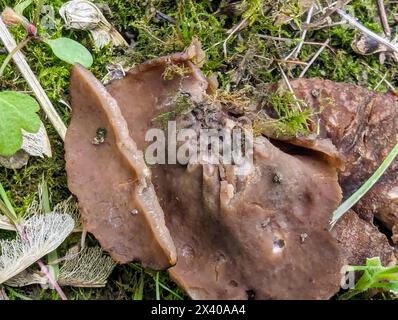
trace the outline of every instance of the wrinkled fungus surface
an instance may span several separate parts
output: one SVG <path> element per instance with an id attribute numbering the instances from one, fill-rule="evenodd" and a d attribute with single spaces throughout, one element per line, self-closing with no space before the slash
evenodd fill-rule
<path id="1" fill-rule="evenodd" d="M 208 83 L 198 67 L 203 56 L 196 43 L 185 52 L 149 61 L 130 70 L 124 78 L 113 82 L 105 88 L 83 67 L 75 65 L 72 77 L 72 122 L 66 138 L 66 156 L 69 187 L 79 200 L 86 228 L 94 234 L 104 248 L 119 262 L 140 261 L 147 266 L 158 269 L 168 269 L 175 281 L 194 299 L 328 299 L 339 290 L 341 276 L 340 271 L 345 264 L 361 263 L 370 256 L 381 255 L 385 264 L 394 260 L 387 238 L 369 223 L 350 213 L 330 233 L 329 224 L 331 214 L 341 201 L 342 195 L 335 166 L 342 163 L 330 160 L 346 156 L 345 171 L 340 171 L 340 180 L 346 193 L 352 191 L 375 167 L 361 166 L 365 173 L 356 173 L 350 161 L 358 160 L 347 151 L 357 147 L 348 145 L 344 138 L 348 131 L 336 132 L 326 122 L 323 140 L 298 142 L 303 147 L 320 151 L 297 154 L 289 151 L 289 142 L 272 143 L 265 137 L 253 137 L 253 162 L 246 157 L 243 163 L 215 164 L 203 158 L 198 161 L 187 159 L 187 164 L 145 164 L 143 155 L 149 144 L 145 138 L 146 132 L 153 127 L 165 129 L 162 119 L 175 120 L 177 129 L 189 128 L 196 132 L 203 128 L 230 129 L 234 128 L 247 129 L 240 119 L 230 114 L 225 106 L 208 95 Z M 323 118 L 342 122 L 345 127 L 355 126 L 344 112 L 331 108 Z M 381 160 L 384 150 L 379 148 L 369 155 L 372 159 Z M 299 82 L 294 82 L 294 88 L 306 96 L 306 87 Z M 189 140 L 188 148 L 198 147 L 195 140 Z M 362 135 L 349 137 L 353 141 L 362 141 Z M 362 133 L 370 130 L 363 124 Z M 321 87 L 329 95 L 335 94 Z M 170 74 L 170 70 L 177 70 L 176 74 Z M 312 86 L 320 86 L 317 81 Z"/>
<path id="2" fill-rule="evenodd" d="M 398 97 L 392 93 L 380 94 L 355 85 L 344 83 L 336 83 L 328 80 L 312 79 L 296 79 L 291 84 L 297 97 L 307 102 L 310 107 L 320 112 L 318 116 L 320 121 L 320 138 L 330 139 L 344 160 L 345 168 L 339 170 L 339 181 L 346 198 L 359 188 L 373 173 L 381 164 L 398 140 Z M 398 159 L 396 159 L 387 171 L 372 189 L 355 207 L 355 211 L 370 221 L 374 215 L 391 229 L 398 224 Z M 309 139 L 302 139 L 307 143 Z"/>

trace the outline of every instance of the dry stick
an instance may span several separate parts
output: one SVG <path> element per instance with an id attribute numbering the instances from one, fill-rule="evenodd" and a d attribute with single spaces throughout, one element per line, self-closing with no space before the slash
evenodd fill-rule
<path id="1" fill-rule="evenodd" d="M 330 41 L 330 39 L 327 39 L 319 49 L 314 55 L 311 60 L 310 60 L 305 68 L 304 68 L 299 76 L 299 78 L 302 78 L 306 73 L 311 66 L 323 51 L 326 47 Z"/>
<path id="2" fill-rule="evenodd" d="M 223 46 L 224 56 L 227 57 L 227 43 L 238 30 L 247 22 L 250 17 L 249 16 L 244 19 L 235 27 L 233 29 L 225 40 L 224 39 Z"/>
<path id="3" fill-rule="evenodd" d="M 373 68 L 367 64 L 365 62 L 361 61 L 361 64 L 365 66 L 367 68 L 372 71 L 381 78 L 383 79 L 384 78 L 384 82 L 388 87 L 391 90 L 395 93 L 396 93 L 396 90 L 394 86 L 387 80 L 386 79 L 379 71 Z"/>
<path id="4" fill-rule="evenodd" d="M 258 37 L 264 39 L 269 39 L 277 41 L 288 42 L 292 42 L 298 40 L 296 39 L 289 38 L 277 37 L 261 34 L 257 34 Z M 303 44 L 309 45 L 322 46 L 325 44 L 321 42 L 308 41 L 304 41 Z M 335 53 L 334 49 L 331 46 L 327 45 L 326 47 L 330 49 L 333 53 Z"/>
<path id="5" fill-rule="evenodd" d="M 300 65 L 304 65 L 304 66 L 308 65 L 308 63 L 303 61 L 297 60 L 288 60 L 278 59 L 274 59 L 274 61 L 282 63 L 287 63 Z"/>
<path id="6" fill-rule="evenodd" d="M 330 28 L 337 26 L 344 25 L 347 23 L 345 20 L 341 21 L 332 23 L 325 23 L 327 24 L 317 26 L 313 28 L 311 28 L 312 31 L 321 30 L 321 29 Z"/>
<path id="7" fill-rule="evenodd" d="M 307 29 L 318 27 L 323 24 L 323 21 L 327 18 L 329 17 L 338 10 L 346 5 L 353 0 L 339 0 L 337 1 L 328 7 L 326 8 L 326 12 L 314 22 L 312 23 L 305 24 L 304 27 Z"/>
<path id="8" fill-rule="evenodd" d="M 269 39 L 278 41 L 282 41 L 291 42 L 296 40 L 297 39 L 287 38 L 279 37 L 267 35 L 261 34 L 257 34 L 258 37 L 265 39 Z"/>
<path id="9" fill-rule="evenodd" d="M 398 48 L 386 39 L 378 35 L 365 27 L 361 24 L 353 17 L 343 11 L 339 9 L 335 11 L 350 24 L 365 34 L 372 38 L 376 41 L 385 46 L 391 50 L 397 53 L 398 53 Z"/>
<path id="10" fill-rule="evenodd" d="M 387 17 L 383 0 L 377 0 L 377 2 L 378 10 L 381 22 L 385 34 L 389 39 L 391 36 L 391 32 Z"/>
<path id="11" fill-rule="evenodd" d="M 30 87 L 34 93 L 42 108 L 58 133 L 63 140 L 65 139 L 66 131 L 66 127 L 62 120 L 49 99 L 28 64 L 23 54 L 19 51 L 13 55 L 13 59 L 15 63 Z M 8 30 L 1 18 L 0 20 L 0 38 L 9 52 L 12 52 L 17 45 L 14 39 Z"/>
<path id="12" fill-rule="evenodd" d="M 283 79 L 287 86 L 289 90 L 292 94 L 295 100 L 296 105 L 299 111 L 302 112 L 301 106 L 300 105 L 297 100 L 298 100 L 292 87 L 289 81 L 287 76 L 281 66 L 278 63 L 278 66 L 281 72 Z"/>
<path id="13" fill-rule="evenodd" d="M 293 56 L 294 58 L 297 57 L 302 48 L 307 32 L 306 28 L 302 33 L 301 38 L 299 43 L 292 52 L 285 57 L 284 60 L 288 60 L 289 58 Z M 308 12 L 306 22 L 306 24 L 309 24 L 311 20 L 312 15 L 314 8 L 312 5 Z"/>
<path id="14" fill-rule="evenodd" d="M 377 90 L 380 85 L 385 81 L 388 74 L 388 72 L 386 72 L 382 78 L 373 89 L 373 90 Z"/>

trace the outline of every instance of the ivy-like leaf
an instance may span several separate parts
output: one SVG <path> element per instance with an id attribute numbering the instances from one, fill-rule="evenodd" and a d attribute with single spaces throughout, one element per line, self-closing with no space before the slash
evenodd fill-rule
<path id="1" fill-rule="evenodd" d="M 92 65 L 93 59 L 91 54 L 84 46 L 77 42 L 71 39 L 67 38 L 58 38 L 54 40 L 46 40 L 46 42 L 52 49 L 54 54 L 60 59 L 68 63 L 72 64 L 79 63 L 88 69 Z"/>
<path id="2" fill-rule="evenodd" d="M 31 133 L 35 133 L 39 130 L 41 122 L 37 113 L 40 108 L 36 100 L 28 95 L 11 91 L 0 92 L 0 156 L 10 156 L 16 153 L 21 148 L 23 140 L 22 135 L 22 129 Z"/>

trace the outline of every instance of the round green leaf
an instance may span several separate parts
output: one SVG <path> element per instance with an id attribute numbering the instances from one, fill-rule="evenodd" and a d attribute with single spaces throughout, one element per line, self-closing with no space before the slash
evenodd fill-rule
<path id="1" fill-rule="evenodd" d="M 5 156 L 10 156 L 16 153 L 22 147 L 22 129 L 31 133 L 35 133 L 39 130 L 41 122 L 37 113 L 40 108 L 36 100 L 29 96 L 30 95 L 9 91 L 0 92 L 0 155 Z"/>
<path id="2" fill-rule="evenodd" d="M 54 40 L 46 40 L 46 42 L 52 49 L 54 54 L 60 59 L 68 63 L 73 64 L 78 63 L 89 69 L 93 62 L 93 59 L 91 54 L 84 46 L 77 42 L 71 39 L 65 38 L 58 38 Z"/>

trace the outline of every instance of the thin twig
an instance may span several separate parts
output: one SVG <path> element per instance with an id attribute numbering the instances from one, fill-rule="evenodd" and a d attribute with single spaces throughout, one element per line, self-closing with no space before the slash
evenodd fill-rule
<path id="1" fill-rule="evenodd" d="M 258 37 L 265 39 L 269 39 L 278 41 L 282 41 L 291 42 L 299 40 L 299 39 L 286 38 L 273 36 L 261 34 L 257 34 Z"/>
<path id="2" fill-rule="evenodd" d="M 384 33 L 389 39 L 391 36 L 391 30 L 388 21 L 386 13 L 384 4 L 384 0 L 377 0 L 377 2 L 378 10 L 381 22 L 384 32 Z"/>
<path id="3" fill-rule="evenodd" d="M 247 22 L 250 17 L 249 16 L 244 19 L 235 27 L 232 30 L 226 39 L 224 40 L 223 45 L 224 56 L 227 57 L 227 43 L 240 28 Z"/>
<path id="4" fill-rule="evenodd" d="M 372 71 L 376 74 L 381 78 L 383 79 L 384 78 L 384 82 L 388 87 L 391 90 L 396 93 L 397 92 L 395 87 L 387 80 L 384 77 L 381 72 L 379 72 L 379 70 L 373 68 L 366 63 L 362 61 L 361 60 L 361 64 L 365 66 L 367 68 Z"/>
<path id="5" fill-rule="evenodd" d="M 278 66 L 282 75 L 282 77 L 287 86 L 289 90 L 292 94 L 295 100 L 296 104 L 297 107 L 300 112 L 302 112 L 301 106 L 300 105 L 297 100 L 298 100 L 292 87 L 289 81 L 287 76 L 281 66 L 278 63 Z"/>
<path id="6" fill-rule="evenodd" d="M 165 20 L 175 25 L 176 24 L 176 20 L 173 18 L 165 14 L 158 10 L 156 10 L 156 15 L 160 17 L 160 18 Z"/>
<path id="7" fill-rule="evenodd" d="M 30 87 L 34 93 L 42 108 L 58 133 L 63 140 L 65 139 L 66 131 L 66 127 L 43 89 L 29 66 L 23 54 L 19 51 L 13 55 L 13 59 L 15 63 Z M 0 20 L 0 38 L 9 52 L 12 52 L 17 46 L 14 39 L 8 30 L 1 18 Z"/>
<path id="8" fill-rule="evenodd" d="M 373 90 L 377 90 L 380 85 L 384 82 L 385 82 L 385 80 L 388 74 L 388 72 L 386 72 L 382 78 L 373 89 Z"/>
<path id="9" fill-rule="evenodd" d="M 80 250 L 83 250 L 85 248 L 86 244 L 87 230 L 84 228 L 83 228 L 81 236 L 80 245 Z"/>
<path id="10" fill-rule="evenodd" d="M 307 31 L 305 28 L 302 33 L 300 41 L 295 49 L 293 49 L 293 51 L 284 58 L 284 60 L 288 60 L 292 57 L 297 57 L 302 48 L 307 32 Z M 314 6 L 311 6 L 308 12 L 306 20 L 306 24 L 308 24 L 310 23 L 314 8 Z"/>
<path id="11" fill-rule="evenodd" d="M 315 31 L 327 28 L 331 28 L 337 26 L 339 26 L 347 24 L 348 23 L 344 20 L 343 20 L 341 21 L 340 21 L 332 23 L 325 23 L 327 24 L 316 26 L 318 27 L 311 28 L 311 30 Z"/>
<path id="12" fill-rule="evenodd" d="M 305 68 L 304 68 L 299 76 L 299 78 L 302 78 L 306 73 L 311 66 L 316 60 L 326 47 L 330 41 L 330 39 L 327 39 L 324 43 L 314 55 L 311 60 L 310 60 Z"/>
<path id="13" fill-rule="evenodd" d="M 277 59 L 273 59 L 277 62 L 283 63 L 287 63 L 301 65 L 306 65 L 304 66 L 309 65 L 307 64 L 309 63 L 298 60 L 291 60 Z"/>
<path id="14" fill-rule="evenodd" d="M 140 23 L 139 23 L 135 25 L 138 29 L 142 29 L 143 30 L 151 37 L 163 44 L 166 44 L 166 42 L 156 36 L 144 25 Z"/>
<path id="15" fill-rule="evenodd" d="M 312 23 L 305 24 L 302 26 L 306 29 L 310 29 L 318 27 L 323 24 L 323 21 L 329 17 L 341 8 L 348 4 L 351 0 L 339 0 L 337 1 L 326 8 L 325 13 L 314 22 Z"/>
<path id="16" fill-rule="evenodd" d="M 386 39 L 378 35 L 372 31 L 368 29 L 361 24 L 353 17 L 343 11 L 339 9 L 338 8 L 337 12 L 340 16 L 346 20 L 351 25 L 381 44 L 385 46 L 391 50 L 397 53 L 398 53 L 398 48 Z"/>
<path id="17" fill-rule="evenodd" d="M 261 34 L 257 34 L 257 36 L 264 39 L 268 39 L 277 41 L 288 42 L 294 42 L 299 40 L 301 39 L 297 39 L 278 37 Z M 325 44 L 321 42 L 308 41 L 304 41 L 303 44 L 305 45 L 309 45 L 322 46 Z M 335 53 L 335 50 L 329 45 L 325 46 L 334 53 Z"/>
<path id="18" fill-rule="evenodd" d="M 320 42 L 315 42 L 308 41 L 304 42 L 304 44 L 311 45 L 323 46 L 326 44 L 323 42 L 324 43 Z M 333 47 L 332 47 L 328 44 L 327 43 L 326 48 L 328 48 L 333 54 L 337 54 L 336 53 Z"/>

